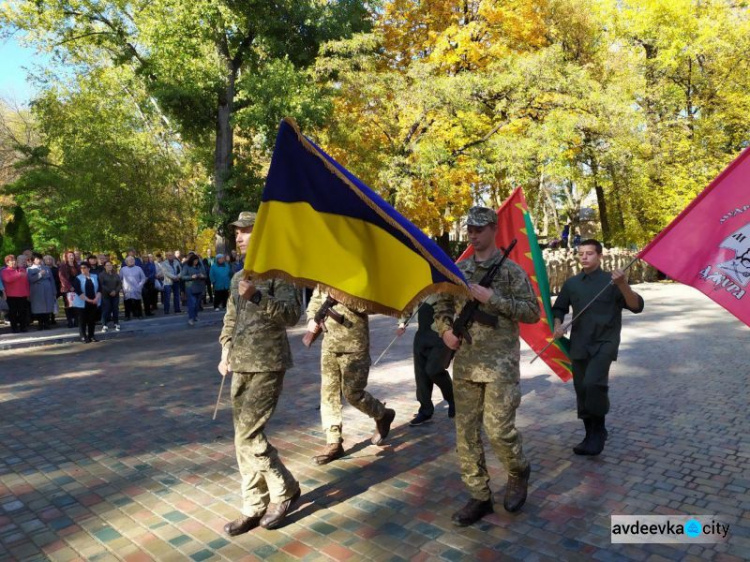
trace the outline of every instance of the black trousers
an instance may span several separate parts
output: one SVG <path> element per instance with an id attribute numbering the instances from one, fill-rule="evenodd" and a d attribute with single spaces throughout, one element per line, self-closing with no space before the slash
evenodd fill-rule
<path id="1" fill-rule="evenodd" d="M 90 339 L 94 337 L 95 328 L 96 322 L 99 317 L 98 307 L 89 303 L 85 303 L 85 308 L 78 308 L 79 322 L 79 329 L 80 337 L 86 339 Z"/>
<path id="2" fill-rule="evenodd" d="M 214 305 L 215 308 L 225 308 L 228 300 L 229 290 L 215 290 Z"/>
<path id="3" fill-rule="evenodd" d="M 157 309 L 158 291 L 156 290 L 154 281 L 149 279 L 145 284 L 142 290 L 142 294 L 143 308 L 146 315 L 150 315 Z"/>
<path id="4" fill-rule="evenodd" d="M 125 299 L 124 303 L 125 313 L 125 318 L 129 320 L 131 317 L 131 315 L 137 318 L 141 318 L 143 316 L 142 312 L 141 303 L 141 299 Z"/>
<path id="5" fill-rule="evenodd" d="M 48 312 L 43 314 L 33 314 L 32 316 L 38 323 L 39 330 L 48 328 L 50 321 L 50 315 Z"/>
<path id="6" fill-rule="evenodd" d="M 433 330 L 427 331 L 417 331 L 414 340 L 413 350 L 417 400 L 420 404 L 419 412 L 427 416 L 432 416 L 434 412 L 434 406 L 432 402 L 432 393 L 434 384 L 439 387 L 445 400 L 450 403 L 454 402 L 453 385 L 445 361 L 447 356 L 450 356 L 445 345 L 439 336 Z"/>
<path id="7" fill-rule="evenodd" d="M 610 366 L 613 360 L 611 352 L 601 351 L 586 359 L 572 361 L 573 377 L 577 403 L 577 411 L 579 419 L 585 419 L 593 417 L 604 417 L 608 413 L 610 405 L 608 394 L 608 379 Z"/>
<path id="8" fill-rule="evenodd" d="M 13 332 L 26 330 L 28 323 L 28 301 L 27 297 L 7 297 L 8 310 L 8 317 L 10 321 L 12 330 Z"/>

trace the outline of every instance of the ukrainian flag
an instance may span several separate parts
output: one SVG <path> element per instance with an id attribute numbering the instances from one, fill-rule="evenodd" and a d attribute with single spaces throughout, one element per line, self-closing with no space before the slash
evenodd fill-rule
<path id="1" fill-rule="evenodd" d="M 455 264 L 434 242 L 352 174 L 302 134 L 294 121 L 287 118 L 281 123 L 266 183 L 245 262 L 245 270 L 255 278 L 282 277 L 306 286 L 320 285 L 342 302 L 366 307 L 369 311 L 397 316 L 430 293 L 443 292 L 468 295 L 466 282 Z"/>

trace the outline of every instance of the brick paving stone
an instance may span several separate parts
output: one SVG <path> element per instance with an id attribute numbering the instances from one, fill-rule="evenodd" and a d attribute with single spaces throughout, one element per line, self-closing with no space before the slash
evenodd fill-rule
<path id="1" fill-rule="evenodd" d="M 314 551 L 308 546 L 298 541 L 293 541 L 282 547 L 282 551 L 283 551 L 296 558 L 303 558 L 307 555 Z"/>
<path id="2" fill-rule="evenodd" d="M 336 544 L 330 544 L 322 549 L 321 552 L 329 556 L 335 560 L 348 560 L 356 557 L 356 553 L 348 548 L 346 548 Z"/>
<path id="3" fill-rule="evenodd" d="M 66 547 L 55 552 L 54 555 L 54 561 L 67 562 L 78 558 L 76 551 L 70 548 Z"/>
<path id="4" fill-rule="evenodd" d="M 122 558 L 126 562 L 153 562 L 153 558 L 147 554 L 143 552 L 136 552 L 131 554 L 127 554 Z"/>
<path id="5" fill-rule="evenodd" d="M 218 323 L 192 331 L 163 329 L 158 338 L 138 336 L 106 340 L 95 349 L 107 355 L 106 370 L 91 349 L 71 344 L 0 352 L 0 559 L 22 552 L 27 559 L 226 560 L 304 560 L 329 559 L 378 560 L 512 560 L 745 560 L 750 550 L 750 426 L 746 414 L 749 392 L 744 380 L 750 359 L 747 328 L 695 291 L 675 284 L 639 285 L 648 308 L 638 317 L 625 315 L 621 356 L 611 369 L 610 438 L 604 453 L 596 459 L 576 458 L 569 449 L 580 440 L 581 424 L 575 419 L 573 386 L 557 380 L 542 363 L 527 364 L 532 354 L 522 346 L 522 403 L 516 419 L 533 467 L 528 505 L 516 516 L 499 510 L 471 528 L 457 529 L 449 518 L 468 499 L 458 473 L 453 426 L 436 391 L 436 414 L 431 424 L 412 429 L 407 424 L 416 410 L 410 335 L 399 339 L 371 374 L 368 390 L 395 408 L 397 415 L 386 448 L 368 445 L 374 423 L 350 406 L 343 407 L 346 458 L 321 468 L 310 460 L 324 445 L 319 409 L 319 346 L 308 351 L 299 344 L 303 326 L 292 329 L 291 341 L 296 365 L 287 375 L 279 406 L 266 432 L 302 486 L 304 499 L 280 531 L 257 530 L 237 538 L 224 537 L 221 526 L 238 515 L 240 480 L 234 457 L 230 408 L 226 388 L 216 423 L 210 420 L 220 380 L 216 375 Z M 611 545 L 609 531 L 611 514 L 647 515 L 672 513 L 722 515 L 732 526 L 728 543 L 716 545 Z M 372 317 L 372 354 L 379 353 L 393 337 L 392 319 Z M 493 490 L 503 490 L 507 474 L 489 450 L 487 458 Z M 168 361 L 155 370 L 152 359 L 171 349 Z M 27 368 L 21 373 L 13 368 L 21 356 Z"/>

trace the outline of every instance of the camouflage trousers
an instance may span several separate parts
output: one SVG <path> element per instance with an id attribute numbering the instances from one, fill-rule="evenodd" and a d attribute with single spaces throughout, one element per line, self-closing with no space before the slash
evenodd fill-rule
<path id="1" fill-rule="evenodd" d="M 385 412 L 385 405 L 375 398 L 365 390 L 367 384 L 371 360 L 368 351 L 349 353 L 340 353 L 324 351 L 321 357 L 321 415 L 323 428 L 326 432 L 326 439 L 329 444 L 342 442 L 342 394 L 350 404 L 363 413 L 376 420 L 381 418 Z"/>
<path id="2" fill-rule="evenodd" d="M 493 450 L 508 472 L 515 474 L 522 472 L 529 464 L 523 453 L 521 436 L 515 425 L 515 414 L 521 400 L 521 391 L 518 383 L 496 382 L 477 382 L 458 379 L 453 381 L 456 409 L 456 443 L 463 481 L 469 491 L 472 498 L 485 501 L 491 498 L 490 478 L 486 465 L 484 446 L 481 437 L 481 429 L 483 424 Z"/>
<path id="3" fill-rule="evenodd" d="M 242 514 L 249 517 L 261 515 L 265 512 L 269 502 L 280 503 L 292 497 L 299 488 L 299 484 L 279 458 L 277 450 L 269 443 L 264 433 L 264 427 L 273 414 L 282 391 L 284 372 L 233 373 L 231 393 L 232 398 L 236 456 L 242 479 Z"/>

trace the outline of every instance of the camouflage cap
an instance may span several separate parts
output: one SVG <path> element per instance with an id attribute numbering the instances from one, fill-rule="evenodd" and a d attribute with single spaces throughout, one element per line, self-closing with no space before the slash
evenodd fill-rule
<path id="1" fill-rule="evenodd" d="M 256 213 L 250 212 L 241 212 L 237 220 L 229 224 L 232 226 L 243 228 L 253 226 L 255 222 L 257 217 Z"/>
<path id="2" fill-rule="evenodd" d="M 488 207 L 475 206 L 469 210 L 465 226 L 471 226 L 480 227 L 497 223 L 497 213 Z"/>

